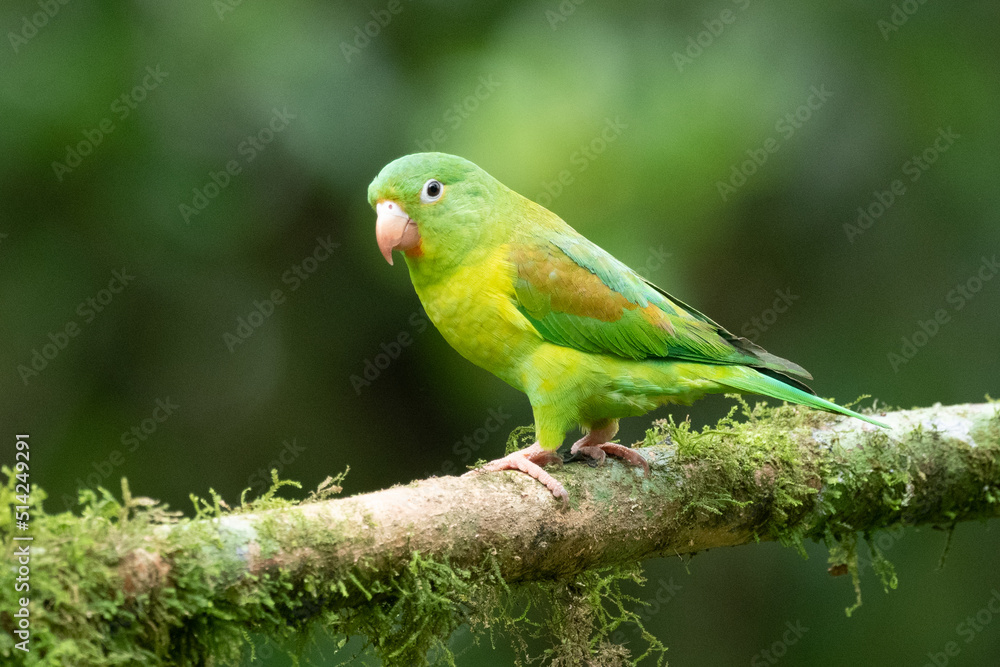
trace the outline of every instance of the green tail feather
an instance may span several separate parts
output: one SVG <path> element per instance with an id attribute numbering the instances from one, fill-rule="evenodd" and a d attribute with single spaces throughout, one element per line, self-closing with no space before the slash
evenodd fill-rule
<path id="1" fill-rule="evenodd" d="M 773 378 L 762 374 L 750 368 L 737 366 L 727 367 L 730 372 L 723 378 L 715 379 L 719 384 L 729 387 L 743 393 L 759 394 L 825 411 L 853 417 L 883 428 L 891 428 L 886 424 L 868 416 L 860 414 Z"/>

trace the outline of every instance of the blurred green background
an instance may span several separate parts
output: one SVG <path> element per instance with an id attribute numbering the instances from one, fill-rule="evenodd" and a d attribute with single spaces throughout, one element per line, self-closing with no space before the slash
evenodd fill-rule
<path id="1" fill-rule="evenodd" d="M 429 148 L 466 156 L 520 193 L 544 203 L 597 243 L 727 327 L 810 369 L 818 393 L 848 402 L 862 393 L 904 407 L 979 401 L 997 389 L 1000 279 L 976 281 L 1000 250 L 998 4 L 989 2 L 929 3 L 597 2 L 252 2 L 96 3 L 16 0 L 0 9 L 0 110 L 0 322 L 3 437 L 31 433 L 34 480 L 49 490 L 49 511 L 64 510 L 80 485 L 116 488 L 124 475 L 135 492 L 189 508 L 188 494 L 215 489 L 232 502 L 248 486 L 259 492 L 270 466 L 310 487 L 350 465 L 346 493 L 376 490 L 500 455 L 509 430 L 531 421 L 526 398 L 460 358 L 425 320 L 401 262 L 389 268 L 379 255 L 365 188 L 384 164 L 403 154 Z M 899 568 L 900 588 L 886 596 L 868 567 L 862 580 L 865 604 L 850 620 L 843 613 L 854 597 L 849 580 L 827 576 L 825 551 L 812 544 L 808 561 L 773 543 L 647 563 L 648 627 L 669 646 L 670 664 L 924 665 L 951 640 L 962 650 L 948 665 L 1000 663 L 1000 617 L 968 637 L 957 628 L 1000 588 L 998 527 L 959 525 L 945 569 L 937 569 L 944 533 L 912 530 L 890 540 L 887 555 Z M 671 414 L 705 425 L 725 413 L 730 401 L 718 397 L 623 423 L 623 442 L 638 440 L 653 417 Z M 513 654 L 459 633 L 451 640 L 462 665 L 506 665 Z M 337 654 L 323 639 L 308 655 L 321 662 Z M 288 662 L 265 645 L 259 664 Z M 920 326 L 943 309 L 944 324 Z M 784 635 L 797 641 L 767 654 Z"/>

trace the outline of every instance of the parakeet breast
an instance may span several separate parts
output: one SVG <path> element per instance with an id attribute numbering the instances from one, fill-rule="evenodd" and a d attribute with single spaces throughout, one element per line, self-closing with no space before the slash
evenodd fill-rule
<path id="1" fill-rule="evenodd" d="M 521 377 L 517 370 L 521 362 L 542 340 L 517 309 L 512 298 L 514 277 L 513 269 L 505 259 L 508 254 L 506 247 L 500 247 L 488 256 L 449 271 L 446 277 L 437 276 L 418 260 L 408 262 L 414 287 L 431 320 L 449 344 L 468 360 L 493 373 L 516 388 L 523 390 Z"/>

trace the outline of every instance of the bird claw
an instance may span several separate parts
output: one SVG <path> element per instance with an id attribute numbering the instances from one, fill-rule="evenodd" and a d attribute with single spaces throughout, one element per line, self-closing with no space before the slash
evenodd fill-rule
<path id="1" fill-rule="evenodd" d="M 542 483 L 552 494 L 557 499 L 562 501 L 564 508 L 568 507 L 568 494 L 562 484 L 543 469 L 542 466 L 554 463 L 562 464 L 562 459 L 559 455 L 552 451 L 543 450 L 537 442 L 531 446 L 485 464 L 475 472 L 496 472 L 508 470 L 514 470 L 522 472 Z"/>
<path id="2" fill-rule="evenodd" d="M 562 459 L 562 463 L 565 464 L 576 462 L 581 462 L 592 468 L 598 467 L 598 462 L 594 457 L 588 456 L 583 453 L 578 451 L 579 452 L 569 452 L 564 455 Z"/>
<path id="3" fill-rule="evenodd" d="M 590 446 L 580 446 L 574 454 L 578 456 L 584 460 L 593 467 L 598 467 L 603 465 L 606 458 L 606 454 L 600 446 L 596 445 Z"/>
<path id="4" fill-rule="evenodd" d="M 615 443 L 608 443 L 589 445 L 578 443 L 572 449 L 574 454 L 580 454 L 592 458 L 598 466 L 603 465 L 608 455 L 618 458 L 631 465 L 643 468 L 645 478 L 650 476 L 650 470 L 648 462 L 635 449 Z"/>
<path id="5" fill-rule="evenodd" d="M 484 472 L 497 472 L 511 470 L 522 472 L 542 483 L 554 497 L 562 502 L 563 509 L 569 508 L 568 494 L 563 485 L 541 467 L 556 463 L 562 465 L 565 461 L 555 452 L 542 449 L 536 442 L 530 447 L 516 451 L 502 458 L 491 461 L 463 476 L 475 475 Z M 618 458 L 629 464 L 643 467 L 645 476 L 649 477 L 650 471 L 648 463 L 637 451 L 629 447 L 615 443 L 587 444 L 586 440 L 582 440 L 573 445 L 570 457 L 565 460 L 567 462 L 578 458 L 586 460 L 588 464 L 595 467 L 603 464 L 608 456 Z"/>

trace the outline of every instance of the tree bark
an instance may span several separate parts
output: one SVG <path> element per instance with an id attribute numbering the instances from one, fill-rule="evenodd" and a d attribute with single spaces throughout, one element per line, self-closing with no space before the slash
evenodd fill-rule
<path id="1" fill-rule="evenodd" d="M 650 462 L 651 476 L 616 461 L 597 468 L 576 461 L 551 471 L 568 489 L 571 507 L 564 510 L 544 487 L 521 472 L 481 473 L 431 479 L 352 497 L 295 504 L 267 497 L 249 507 L 207 518 L 177 520 L 147 499 L 135 499 L 91 498 L 81 516 L 38 514 L 31 563 L 32 642 L 49 664 L 207 664 L 237 659 L 246 646 L 247 630 L 286 638 L 317 616 L 341 634 L 397 633 L 398 646 L 385 644 L 380 654 L 422 659 L 429 647 L 463 621 L 448 617 L 452 608 L 466 605 L 473 586 L 565 581 L 602 567 L 635 564 L 650 558 L 775 539 L 800 546 L 803 539 L 822 539 L 851 553 L 856 536 L 883 529 L 927 524 L 951 527 L 958 522 L 1000 516 L 1000 416 L 994 403 L 895 411 L 881 416 L 891 429 L 792 406 L 744 409 L 744 419 L 728 418 L 699 434 L 682 425 L 655 424 L 639 451 Z M 14 567 L 0 569 L 0 623 L 13 635 L 15 602 Z M 0 655 L 25 658 L 0 636 Z M 13 562 L 14 543 L 3 533 L 8 562 Z M 13 483 L 7 483 L 5 500 L 13 503 Z"/>
<path id="2" fill-rule="evenodd" d="M 302 573 L 334 579 L 355 578 L 363 584 L 404 569 L 414 553 L 462 568 L 477 568 L 489 555 L 509 583 L 570 577 L 588 569 L 796 535 L 821 539 L 825 533 L 867 532 L 896 525 L 950 524 L 1000 515 L 1000 417 L 994 404 L 970 404 L 893 412 L 882 418 L 893 427 L 889 432 L 856 420 L 784 408 L 802 420 L 788 432 L 796 467 L 788 470 L 788 457 L 767 456 L 769 443 L 762 444 L 759 466 L 726 458 L 743 446 L 776 430 L 773 418 L 749 424 L 724 447 L 704 459 L 669 443 L 639 449 L 650 463 L 651 477 L 615 461 L 597 469 L 576 461 L 553 471 L 569 491 L 572 506 L 565 512 L 544 487 L 522 473 L 509 472 L 433 478 L 372 493 L 258 513 L 226 515 L 211 524 L 226 557 L 238 554 L 246 574 Z M 355 604 L 362 598 L 351 594 L 338 603 Z M 720 466 L 738 468 L 720 473 Z"/>

